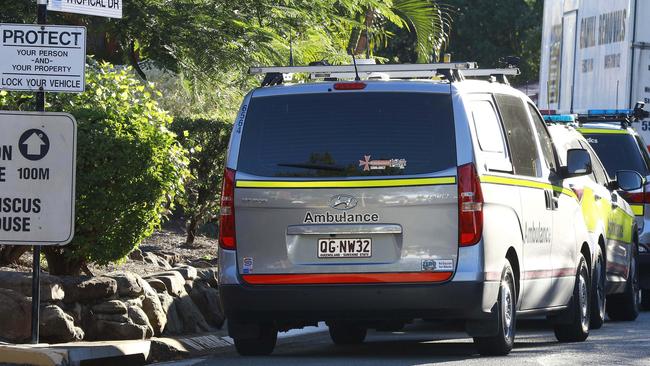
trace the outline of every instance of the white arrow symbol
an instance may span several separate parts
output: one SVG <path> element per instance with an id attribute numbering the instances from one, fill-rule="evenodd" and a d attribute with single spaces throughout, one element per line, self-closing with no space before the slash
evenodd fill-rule
<path id="1" fill-rule="evenodd" d="M 27 145 L 27 155 L 38 156 L 41 154 L 41 147 L 46 144 L 36 132 L 35 131 L 32 135 L 23 142 L 23 145 Z"/>

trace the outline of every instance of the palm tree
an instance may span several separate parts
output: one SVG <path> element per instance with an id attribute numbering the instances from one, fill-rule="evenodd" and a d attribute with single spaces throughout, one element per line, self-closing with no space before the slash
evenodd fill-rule
<path id="1" fill-rule="evenodd" d="M 453 9 L 449 6 L 433 0 L 394 0 L 385 2 L 380 2 L 368 7 L 356 17 L 359 24 L 352 29 L 348 45 L 348 49 L 355 54 L 361 54 L 365 51 L 368 57 L 372 52 L 373 46 L 377 41 L 386 43 L 391 35 L 386 31 L 384 26 L 389 22 L 394 24 L 401 28 L 405 27 L 416 34 L 416 46 L 418 58 L 418 62 L 426 62 L 436 60 L 438 54 L 445 46 L 448 41 Z"/>

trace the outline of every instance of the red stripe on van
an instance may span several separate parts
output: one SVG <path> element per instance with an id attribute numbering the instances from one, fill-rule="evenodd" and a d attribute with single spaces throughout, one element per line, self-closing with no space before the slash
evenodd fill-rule
<path id="1" fill-rule="evenodd" d="M 400 273 L 346 273 L 324 274 L 270 274 L 242 275 L 243 279 L 249 284 L 280 285 L 305 284 L 354 284 L 377 283 L 421 283 L 442 282 L 451 278 L 453 272 L 402 272 Z"/>

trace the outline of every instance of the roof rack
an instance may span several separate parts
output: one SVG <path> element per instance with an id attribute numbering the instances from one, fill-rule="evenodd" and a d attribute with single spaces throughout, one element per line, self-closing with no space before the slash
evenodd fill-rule
<path id="1" fill-rule="evenodd" d="M 397 79 L 430 78 L 436 76 L 443 76 L 448 80 L 452 82 L 464 80 L 464 78 L 460 71 L 472 70 L 477 68 L 476 62 L 456 62 L 451 63 L 407 64 L 357 64 L 357 70 L 359 75 L 367 79 L 381 79 L 390 78 Z M 313 78 L 320 78 L 328 80 L 347 79 L 354 78 L 355 74 L 355 65 L 342 65 L 338 66 L 330 65 L 314 65 L 312 66 L 290 66 L 268 67 L 253 67 L 249 68 L 249 74 L 254 75 L 261 74 L 265 74 L 262 86 L 278 85 L 284 83 L 284 74 L 303 73 L 308 73 Z"/>
<path id="2" fill-rule="evenodd" d="M 477 66 L 475 62 L 457 62 L 455 63 L 442 63 L 420 64 L 358 64 L 357 66 L 359 73 L 366 73 L 381 72 L 386 73 L 399 71 L 403 72 L 434 71 L 442 69 L 455 69 L 459 70 L 468 69 L 475 69 Z M 309 73 L 328 74 L 340 72 L 355 73 L 354 65 L 342 65 L 338 66 L 332 65 L 317 65 L 315 66 L 290 66 L 268 67 L 249 67 L 249 74 L 288 73 Z"/>

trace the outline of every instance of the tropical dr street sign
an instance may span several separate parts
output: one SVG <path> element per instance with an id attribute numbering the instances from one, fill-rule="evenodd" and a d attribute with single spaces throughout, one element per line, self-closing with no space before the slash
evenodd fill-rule
<path id="1" fill-rule="evenodd" d="M 0 244 L 25 245 L 63 245 L 72 241 L 74 230 L 75 206 L 76 122 L 73 116 L 65 113 L 21 112 L 0 112 L 0 180 Z"/>
<path id="2" fill-rule="evenodd" d="M 18 24 L 0 24 L 0 90 L 42 91 L 47 92 L 83 92 L 85 87 L 86 27 L 76 26 L 40 25 Z"/>
<path id="3" fill-rule="evenodd" d="M 113 18 L 122 18 L 122 0 L 49 0 L 46 10 L 74 13 L 101 16 Z"/>

